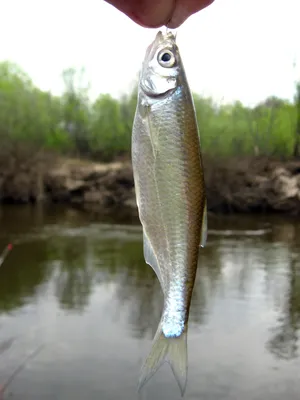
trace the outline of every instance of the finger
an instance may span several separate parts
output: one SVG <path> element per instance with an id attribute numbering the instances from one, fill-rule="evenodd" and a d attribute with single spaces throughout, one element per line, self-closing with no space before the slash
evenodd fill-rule
<path id="1" fill-rule="evenodd" d="M 168 27 L 174 29 L 174 28 L 178 28 L 183 22 L 193 14 L 201 10 L 211 4 L 215 0 L 177 0 L 175 9 L 172 15 L 171 19 L 168 24 Z"/>
<path id="2" fill-rule="evenodd" d="M 140 25 L 149 28 L 156 28 L 165 25 L 172 17 L 173 13 L 175 9 L 176 0 L 105 0 L 109 3 L 124 13 L 135 22 Z"/>

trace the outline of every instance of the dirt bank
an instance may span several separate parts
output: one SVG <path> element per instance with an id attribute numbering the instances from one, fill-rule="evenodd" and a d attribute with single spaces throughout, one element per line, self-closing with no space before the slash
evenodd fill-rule
<path id="1" fill-rule="evenodd" d="M 0 174 L 0 201 L 8 203 L 23 203 L 41 201 L 64 202 L 88 208 L 101 209 L 130 209 L 132 213 L 136 214 L 136 207 L 131 164 L 125 161 L 108 164 L 101 164 L 76 160 L 57 160 L 48 168 L 40 166 L 30 170 L 23 169 L 8 175 Z M 205 159 L 205 172 L 207 189 L 208 205 L 210 211 L 226 213 L 231 212 L 281 212 L 295 215 L 300 214 L 300 161 L 282 162 L 259 158 L 248 160 L 217 161 Z"/>

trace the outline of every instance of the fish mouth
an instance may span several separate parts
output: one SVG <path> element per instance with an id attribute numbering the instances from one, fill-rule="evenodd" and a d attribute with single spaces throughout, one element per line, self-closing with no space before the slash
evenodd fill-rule
<path id="1" fill-rule="evenodd" d="M 176 30 L 173 34 L 173 31 L 168 28 L 166 28 L 166 32 L 164 33 L 161 31 L 158 32 L 154 41 L 154 43 L 161 43 L 166 41 L 170 41 L 176 43 L 176 38 L 177 34 Z"/>

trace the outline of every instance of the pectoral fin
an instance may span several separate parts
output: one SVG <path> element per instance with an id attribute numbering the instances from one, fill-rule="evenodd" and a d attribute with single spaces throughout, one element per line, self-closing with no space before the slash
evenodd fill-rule
<path id="1" fill-rule="evenodd" d="M 155 272 L 159 280 L 162 287 L 163 288 L 164 288 L 163 283 L 161 272 L 158 263 L 157 259 L 150 241 L 146 233 L 144 231 L 143 234 L 143 239 L 144 257 L 147 264 L 150 265 Z"/>
<path id="2" fill-rule="evenodd" d="M 200 245 L 201 247 L 205 247 L 207 239 L 207 203 L 205 199 L 205 202 L 202 221 L 201 238 Z"/>

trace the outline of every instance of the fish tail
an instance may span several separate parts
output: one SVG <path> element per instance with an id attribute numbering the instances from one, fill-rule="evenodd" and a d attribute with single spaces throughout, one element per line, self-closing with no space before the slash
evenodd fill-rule
<path id="1" fill-rule="evenodd" d="M 140 391 L 143 387 L 157 371 L 164 362 L 168 362 L 170 365 L 181 392 L 182 397 L 183 396 L 186 388 L 187 380 L 187 332 L 186 328 L 179 337 L 165 337 L 162 331 L 162 327 L 160 323 L 153 341 L 151 350 L 147 358 L 144 363 L 141 371 L 138 390 Z"/>

